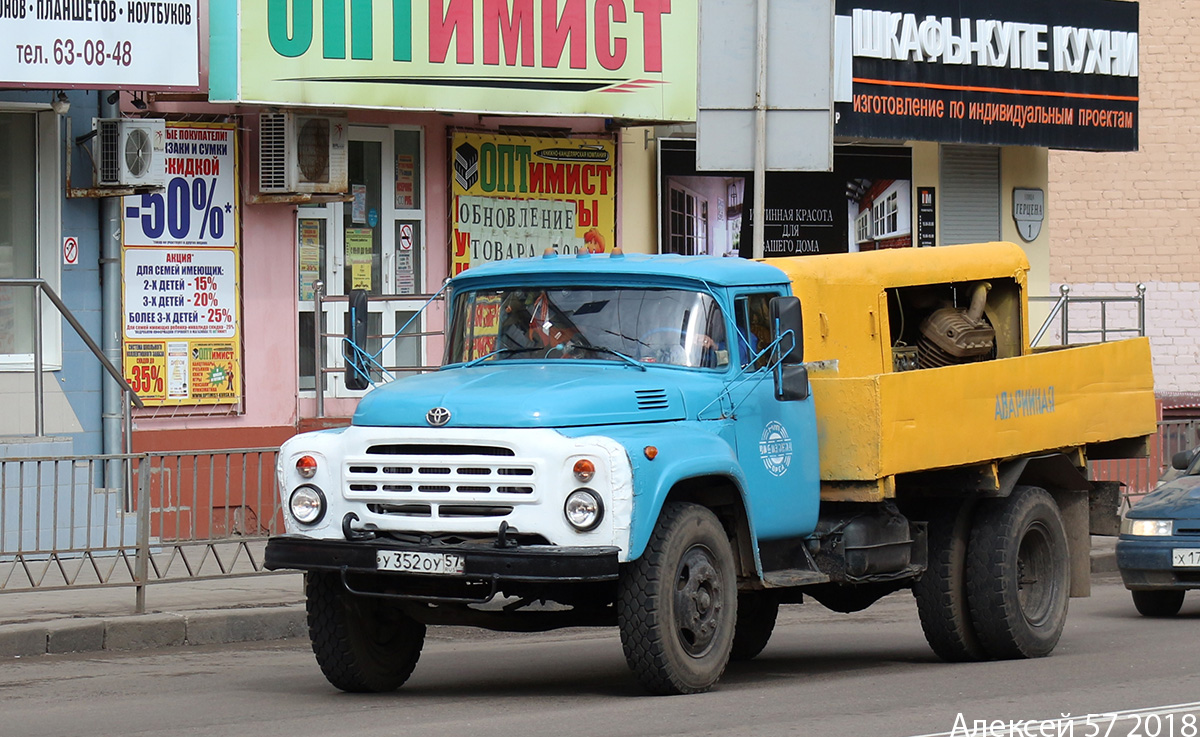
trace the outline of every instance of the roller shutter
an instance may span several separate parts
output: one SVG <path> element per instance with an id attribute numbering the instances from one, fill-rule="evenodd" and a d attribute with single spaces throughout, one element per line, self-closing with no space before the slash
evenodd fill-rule
<path id="1" fill-rule="evenodd" d="M 1000 239 L 1000 188 L 999 149 L 993 147 L 942 145 L 941 150 L 940 167 L 941 201 L 940 216 L 941 244 L 946 245 L 994 241 Z"/>

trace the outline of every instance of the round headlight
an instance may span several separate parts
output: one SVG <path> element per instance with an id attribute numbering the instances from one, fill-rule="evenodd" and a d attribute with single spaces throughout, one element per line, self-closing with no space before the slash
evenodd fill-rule
<path id="1" fill-rule="evenodd" d="M 308 525 L 315 524 L 321 520 L 326 510 L 326 501 L 323 493 L 317 487 L 310 485 L 303 485 L 296 488 L 291 494 L 289 501 L 289 507 L 292 515 L 298 522 Z"/>
<path id="2" fill-rule="evenodd" d="M 577 489 L 569 494 L 565 501 L 564 510 L 567 521 L 576 529 L 580 531 L 588 531 L 595 528 L 601 521 L 603 514 L 603 506 L 598 496 L 589 489 Z"/>

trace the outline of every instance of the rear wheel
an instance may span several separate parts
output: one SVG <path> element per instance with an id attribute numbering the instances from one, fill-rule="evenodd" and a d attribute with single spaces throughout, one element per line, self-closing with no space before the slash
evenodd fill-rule
<path id="1" fill-rule="evenodd" d="M 941 659 L 948 662 L 967 662 L 983 660 L 987 657 L 976 635 L 969 608 L 966 581 L 967 551 L 970 534 L 972 505 L 953 503 L 947 499 L 944 506 L 931 510 L 928 516 L 928 567 L 913 587 L 921 624 L 928 643 Z"/>
<path id="2" fill-rule="evenodd" d="M 426 630 L 425 626 L 404 614 L 384 599 L 354 595 L 347 591 L 337 573 L 311 572 L 306 575 L 306 601 L 310 638 L 315 656 L 327 680 L 338 689 L 349 692 L 382 692 L 396 690 L 410 677 L 420 656 Z"/>
<path id="3" fill-rule="evenodd" d="M 768 643 L 776 623 L 779 606 L 778 597 L 771 591 L 747 591 L 738 593 L 737 618 L 731 652 L 731 661 L 748 661 L 759 655 Z"/>
<path id="4" fill-rule="evenodd" d="M 976 633 L 985 652 L 992 658 L 1009 659 L 1046 656 L 1055 648 L 1065 624 L 1069 592 L 1069 562 L 1066 535 L 1060 513 L 1052 497 L 1042 488 L 1025 486 L 1015 488 L 1009 497 L 981 501 L 973 522 L 967 561 L 968 601 Z"/>
<path id="5" fill-rule="evenodd" d="M 626 565 L 619 580 L 618 621 L 625 658 L 644 688 L 656 694 L 698 693 L 707 690 L 720 678 L 729 660 L 737 615 L 737 595 L 732 550 L 723 526 L 710 510 L 695 504 L 673 503 L 665 505 L 646 549 L 641 558 Z"/>
<path id="6" fill-rule="evenodd" d="M 1170 617 L 1176 615 L 1180 610 L 1183 603 L 1185 592 L 1178 590 L 1135 590 L 1131 592 L 1134 604 L 1138 612 L 1144 616 L 1151 617 Z"/>

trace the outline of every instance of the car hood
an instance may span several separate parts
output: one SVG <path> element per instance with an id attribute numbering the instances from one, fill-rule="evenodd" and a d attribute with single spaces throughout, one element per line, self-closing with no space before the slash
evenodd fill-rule
<path id="1" fill-rule="evenodd" d="M 643 371 L 631 366 L 610 362 L 556 362 L 552 364 L 516 362 L 498 366 L 458 367 L 410 377 L 376 388 L 361 399 L 352 424 L 366 426 L 430 426 L 427 414 L 433 407 L 449 410 L 448 427 L 557 427 L 679 420 L 685 417 L 684 393 L 679 384 L 714 383 L 718 379 L 694 376 L 695 372 L 659 368 Z"/>
<path id="2" fill-rule="evenodd" d="M 1159 487 L 1139 501 L 1128 513 L 1126 517 L 1143 519 L 1154 518 L 1200 519 L 1200 476 L 1188 475 L 1179 477 Z"/>

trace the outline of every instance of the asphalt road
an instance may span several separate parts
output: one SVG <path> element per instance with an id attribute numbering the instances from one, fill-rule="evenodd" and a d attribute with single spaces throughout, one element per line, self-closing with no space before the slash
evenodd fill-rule
<path id="1" fill-rule="evenodd" d="M 642 697 L 626 667 L 615 630 L 573 630 L 535 635 L 494 635 L 473 630 L 432 630 L 414 677 L 401 691 L 382 695 L 348 695 L 333 690 L 322 677 L 305 641 L 99 654 L 46 656 L 8 661 L 0 669 L 0 737 L 191 735 L 201 736 L 420 735 L 487 737 L 498 735 L 761 735 L 884 736 L 983 734 L 977 722 L 989 724 L 987 734 L 1009 734 L 995 725 L 1017 721 L 1026 735 L 1042 734 L 1045 720 L 1127 711 L 1108 731 L 1110 718 L 1049 727 L 1043 734 L 1111 735 L 1141 734 L 1147 737 L 1197 737 L 1200 702 L 1200 594 L 1190 594 L 1181 616 L 1163 621 L 1141 618 L 1121 585 L 1112 579 L 1096 584 L 1092 598 L 1072 600 L 1067 629 L 1054 655 L 1040 660 L 951 665 L 938 662 L 923 640 L 911 597 L 902 592 L 855 616 L 834 614 L 813 603 L 785 608 L 772 642 L 754 662 L 732 665 L 716 690 L 699 696 Z"/>

